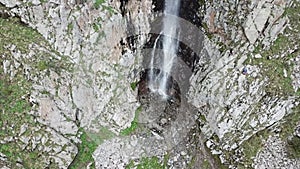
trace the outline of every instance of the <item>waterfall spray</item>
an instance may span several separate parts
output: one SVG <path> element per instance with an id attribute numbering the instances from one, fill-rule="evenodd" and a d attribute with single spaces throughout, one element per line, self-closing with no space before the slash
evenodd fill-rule
<path id="1" fill-rule="evenodd" d="M 150 80 L 149 87 L 152 92 L 157 92 L 165 98 L 168 98 L 167 89 L 168 77 L 171 73 L 174 61 L 176 60 L 176 58 L 178 47 L 178 41 L 175 39 L 179 37 L 178 27 L 177 29 L 178 23 L 177 19 L 178 20 L 175 16 L 179 16 L 178 15 L 180 4 L 180 0 L 167 0 L 165 1 L 165 5 L 164 14 L 165 16 L 163 20 L 163 27 L 162 34 L 164 35 L 162 44 L 163 50 L 162 66 L 159 75 L 155 75 L 153 72 L 154 66 L 155 53 L 157 41 L 158 41 L 160 37 L 159 35 L 155 41 L 154 46 L 152 53 L 150 67 L 150 73 L 149 78 Z M 174 17 L 165 17 L 169 15 L 174 15 L 172 16 Z M 156 85 L 157 81 L 158 79 L 159 81 L 159 85 Z"/>
<path id="2" fill-rule="evenodd" d="M 151 53 L 150 69 L 149 80 L 150 78 L 149 87 L 152 92 L 155 91 L 154 83 L 157 83 L 157 78 L 154 74 L 154 62 L 155 54 L 157 43 L 160 37 L 160 34 L 156 39 L 154 43 L 153 49 Z"/>

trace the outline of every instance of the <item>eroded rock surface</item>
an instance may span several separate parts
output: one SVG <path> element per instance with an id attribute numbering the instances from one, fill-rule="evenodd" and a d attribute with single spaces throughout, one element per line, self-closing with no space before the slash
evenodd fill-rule
<path id="1" fill-rule="evenodd" d="M 27 100 L 31 108 L 19 117 L 32 119 L 21 124 L 0 126 L 10 134 L 1 136 L 1 146 L 16 142 L 19 148 L 32 156 L 21 156 L 33 159 L 33 165 L 42 168 L 48 167 L 67 168 L 75 163 L 76 155 L 81 154 L 80 147 L 87 140 L 96 140 L 93 156 L 96 168 L 124 168 L 132 163 L 136 166 L 146 158 L 158 157 L 158 163 L 165 163 L 165 168 L 218 168 L 219 163 L 210 154 L 216 154 L 227 168 L 237 168 L 241 166 L 247 168 L 297 168 L 300 159 L 292 159 L 287 155 L 286 142 L 284 130 L 268 132 L 268 130 L 285 124 L 285 119 L 292 115 L 294 120 L 290 122 L 299 121 L 299 65 L 299 27 L 298 21 L 299 1 L 294 0 L 230 1 L 213 1 L 185 3 L 184 7 L 193 7 L 187 12 L 181 10 L 181 16 L 186 20 L 192 16 L 193 20 L 189 21 L 206 35 L 191 34 L 192 29 L 188 30 L 185 40 L 193 41 L 189 44 L 180 43 L 181 59 L 191 69 L 192 75 L 187 89 L 182 89 L 179 95 L 188 92 L 186 96 L 176 96 L 182 99 L 174 105 L 148 93 L 138 118 L 136 111 L 141 104 L 138 99 L 137 83 L 140 79 L 140 74 L 145 68 L 143 64 L 144 47 L 156 35 L 151 35 L 151 24 L 162 9 L 162 1 L 104 1 L 72 1 L 58 0 L 43 1 L 37 0 L 0 0 L 1 36 L 1 73 L 0 78 L 5 77 L 18 80 L 20 74 L 31 85 L 18 100 Z M 16 159 L 14 164 L 10 162 L 7 147 L 1 147 L 0 158 L 0 167 L 26 167 L 25 160 Z M 255 145 L 257 140 L 265 140 L 265 145 L 257 144 L 254 154 L 247 154 L 252 141 Z M 5 26 L 10 22 L 22 26 L 20 30 L 8 31 L 12 28 Z M 138 123 L 137 128 L 130 133 L 122 134 L 129 128 Z M 86 140 L 82 139 L 83 130 L 91 133 Z M 82 168 L 93 165 L 91 161 L 78 165 Z M 39 157 L 40 164 L 34 160 Z M 6 120 L 0 124 L 9 124 Z M 44 156 L 37 156 L 41 151 Z M 185 55 L 192 56 L 186 60 Z M 26 32 L 20 35 L 15 32 Z"/>

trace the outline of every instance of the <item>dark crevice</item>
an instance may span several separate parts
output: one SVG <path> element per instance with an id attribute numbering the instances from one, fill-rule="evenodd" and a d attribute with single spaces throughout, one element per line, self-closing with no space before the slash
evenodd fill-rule
<path id="1" fill-rule="evenodd" d="M 153 0 L 152 3 L 153 7 L 154 5 L 153 11 L 156 12 L 163 12 L 164 8 L 164 6 L 165 0 Z"/>
<path id="2" fill-rule="evenodd" d="M 126 13 L 126 6 L 129 0 L 120 0 L 121 4 L 120 3 L 120 8 L 122 16 L 124 17 Z"/>

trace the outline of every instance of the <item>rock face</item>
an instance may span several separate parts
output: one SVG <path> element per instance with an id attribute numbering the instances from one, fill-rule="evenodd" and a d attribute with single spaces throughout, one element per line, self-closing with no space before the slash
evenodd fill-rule
<path id="1" fill-rule="evenodd" d="M 177 83 L 174 99 L 166 102 L 146 92 L 145 102 L 138 100 L 138 91 L 144 88 L 141 72 L 146 70 L 145 64 L 147 48 L 153 48 L 153 43 L 159 33 L 153 30 L 163 8 L 163 1 L 150 0 L 140 1 L 79 1 L 51 0 L 47 1 L 35 0 L 0 0 L 0 8 L 1 42 L 0 46 L 1 62 L 0 80 L 6 78 L 22 87 L 17 89 L 24 92 L 15 99 L 25 101 L 30 105 L 19 118 L 23 124 L 10 123 L 6 114 L 0 124 L 5 134 L 0 131 L 0 167 L 39 168 L 67 168 L 75 163 L 82 153 L 81 146 L 92 147 L 89 157 L 94 159 L 96 168 L 121 168 L 147 165 L 147 160 L 157 157 L 156 164 L 168 168 L 220 168 L 219 164 L 210 154 L 216 154 L 224 165 L 230 168 L 248 167 L 259 168 L 298 168 L 300 159 L 289 159 L 285 136 L 297 126 L 299 119 L 299 83 L 300 76 L 298 43 L 300 38 L 298 32 L 300 27 L 298 21 L 299 2 L 295 0 L 227 1 L 184 1 L 180 12 L 182 35 L 180 39 L 179 60 L 188 67 L 190 74 L 181 78 L 190 80 L 178 81 L 176 76 L 172 77 Z M 17 150 L 28 152 L 30 156 L 23 155 L 10 162 L 11 143 L 17 143 Z M 291 115 L 293 126 L 280 128 Z M 38 156 L 41 162 L 30 165 L 24 162 L 27 158 L 35 161 Z M 96 140 L 96 146 L 86 145 L 86 140 Z M 92 166 L 93 161 L 78 165 L 82 168 Z M 115 134 L 105 136 L 102 128 Z M 248 151 L 252 144 L 256 144 L 252 154 Z M 91 134 L 84 140 L 82 131 Z M 13 29 L 9 24 L 16 24 L 18 29 Z M 20 76 L 24 77 L 22 81 L 16 82 Z M 12 112 L 22 110 L 10 108 Z"/>
<path id="2" fill-rule="evenodd" d="M 217 35 L 218 38 L 213 38 L 212 41 L 207 39 L 205 45 L 208 56 L 211 60 L 208 67 L 191 78 L 191 86 L 189 95 L 189 99 L 192 104 L 198 108 L 207 107 L 203 113 L 206 118 L 205 124 L 202 130 L 209 137 L 218 139 L 208 140 L 207 145 L 212 149 L 214 154 L 220 154 L 221 161 L 225 163 L 232 160 L 237 161 L 233 163 L 229 162 L 229 168 L 235 168 L 240 163 L 245 166 L 247 165 L 240 155 L 233 157 L 226 156 L 223 152 L 238 152 L 240 146 L 242 148 L 246 141 L 260 131 L 265 129 L 281 121 L 286 116 L 291 113 L 293 108 L 299 104 L 299 98 L 295 92 L 291 98 L 286 95 L 274 95 L 269 91 L 267 86 L 274 83 L 270 77 L 265 74 L 263 57 L 275 58 L 277 53 L 273 53 L 268 52 L 267 56 L 261 56 L 264 50 L 273 49 L 271 45 L 276 45 L 273 41 L 278 41 L 278 37 L 285 29 L 285 27 L 289 20 L 287 16 L 283 16 L 284 8 L 290 2 L 276 1 L 254 1 L 249 4 L 238 3 L 240 4 L 221 3 L 219 4 L 213 2 L 209 3 L 206 17 L 208 25 L 208 31 Z M 223 48 L 230 48 L 220 53 L 213 41 L 222 42 Z M 230 16 L 232 9 L 241 9 L 240 16 Z M 237 24 L 242 23 L 243 27 L 236 27 L 226 24 L 230 21 Z M 280 75 L 287 79 L 286 70 L 282 70 Z M 294 90 L 297 83 L 297 78 L 293 74 L 294 83 Z M 285 163 L 280 167 L 289 168 L 289 164 Z M 281 58 L 287 58 L 289 54 L 281 54 Z M 262 45 L 263 49 L 257 49 L 258 45 Z M 272 165 L 271 159 L 266 166 Z M 241 36 L 240 30 L 246 36 Z M 239 44 L 230 45 L 237 41 Z M 250 54 L 253 50 L 257 54 Z M 294 67 L 294 73 L 298 69 Z M 214 17 L 219 15 L 219 19 Z M 277 166 L 276 161 L 273 166 Z M 295 163 L 291 166 L 297 166 Z M 247 18 L 245 21 L 242 17 Z M 258 168 L 262 166 L 254 166 Z"/>
<path id="3" fill-rule="evenodd" d="M 122 50 L 120 42 L 124 36 L 126 29 L 126 25 L 119 14 L 114 14 L 118 6 L 118 2 L 111 4 L 104 4 L 97 9 L 95 8 L 93 3 L 88 3 L 78 4 L 74 2 L 51 1 L 46 3 L 34 3 L 28 8 L 25 4 L 30 2 L 22 2 L 22 4 L 10 10 L 12 14 L 22 16 L 21 20 L 37 30 L 60 54 L 68 56 L 71 62 L 75 63 L 74 70 L 70 76 L 63 73 L 65 77 L 63 77 L 51 72 L 49 77 L 45 77 L 35 87 L 40 89 L 43 88 L 53 94 L 58 93 L 58 98 L 54 100 L 40 101 L 42 105 L 42 109 L 40 113 L 45 113 L 47 108 L 51 105 L 53 112 L 59 112 L 52 107 L 56 105 L 59 110 L 67 110 L 62 113 L 55 115 L 58 119 L 50 123 L 59 128 L 60 125 L 56 124 L 59 119 L 66 115 L 74 121 L 76 110 L 79 110 L 77 115 L 80 121 L 82 127 L 90 127 L 94 125 L 116 125 L 113 130 L 117 132 L 122 128 L 127 127 L 126 123 L 131 123 L 123 118 L 130 120 L 137 106 L 134 92 L 130 90 L 130 80 L 134 81 L 133 69 L 137 67 L 131 59 L 135 59 L 132 54 L 128 53 L 121 55 Z M 115 117 L 111 110 L 122 112 L 124 118 L 120 117 Z M 99 12 L 106 6 L 112 6 L 111 11 Z M 52 83 L 54 81 L 59 81 L 59 89 L 56 89 L 58 84 Z M 6 1 L 1 3 L 11 7 Z M 125 98 L 115 98 L 120 94 Z M 65 123 L 64 126 L 72 126 L 72 124 Z M 98 119 L 101 121 L 94 121 L 92 124 L 92 119 Z M 54 120 L 51 116 L 48 120 Z M 128 107 L 128 103 L 133 105 Z M 126 107 L 121 105 L 126 103 Z"/>
<path id="4" fill-rule="evenodd" d="M 20 17 L 22 23 L 26 24 L 33 28 L 41 34 L 52 47 L 44 50 L 52 50 L 57 53 L 49 53 L 53 58 L 70 64 L 69 70 L 60 70 L 58 65 L 58 71 L 49 70 L 40 72 L 28 72 L 27 76 L 33 83 L 33 91 L 30 92 L 30 101 L 39 107 L 33 112 L 39 123 L 53 129 L 57 135 L 68 138 L 66 142 L 61 142 L 60 145 L 68 149 L 69 143 L 73 150 L 66 152 L 60 150 L 56 153 L 62 152 L 65 153 L 54 160 L 63 168 L 67 168 L 72 161 L 77 149 L 70 141 L 74 143 L 79 143 L 78 132 L 78 128 L 85 128 L 90 131 L 97 132 L 104 126 L 116 133 L 129 126 L 134 116 L 134 113 L 138 105 L 136 98 L 136 93 L 130 87 L 130 83 L 135 81 L 136 76 L 134 69 L 139 68 L 138 62 L 139 58 L 135 56 L 120 45 L 122 38 L 125 38 L 126 27 L 126 23 L 118 12 L 119 6 L 119 2 L 101 4 L 100 6 L 96 6 L 93 2 L 83 3 L 72 1 L 49 1 L 45 2 L 35 1 L 0 1 L 5 7 L 5 11 L 8 15 Z M 32 56 L 37 55 L 34 48 L 30 48 L 29 56 L 24 56 L 18 51 L 11 47 L 12 55 L 16 57 L 22 57 L 24 62 Z M 4 60 L 4 73 L 11 74 L 15 73 L 9 69 L 16 60 Z M 143 18 L 136 17 L 132 22 L 143 22 Z M 146 5 L 141 4 L 143 8 L 141 12 L 147 12 Z M 37 58 L 37 62 L 43 63 L 43 57 Z M 103 11 L 106 6 L 111 6 L 108 8 Z M 147 29 L 146 25 L 143 29 Z"/>

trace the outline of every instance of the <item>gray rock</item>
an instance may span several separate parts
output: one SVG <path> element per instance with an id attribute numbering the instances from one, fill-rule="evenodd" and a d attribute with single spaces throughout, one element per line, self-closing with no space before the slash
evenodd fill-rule
<path id="1" fill-rule="evenodd" d="M 300 164 L 300 160 L 298 159 L 289 159 L 287 155 L 287 151 L 285 145 L 285 144 L 279 137 L 275 136 L 269 138 L 268 139 L 265 143 L 263 148 L 257 155 L 254 160 L 254 163 L 252 167 L 256 169 L 274 168 L 291 169 L 297 169 Z"/>
<path id="2" fill-rule="evenodd" d="M 271 13 L 271 7 L 269 4 L 269 6 L 264 8 L 258 9 L 253 10 L 253 14 L 254 22 L 256 26 L 256 28 L 258 32 L 262 32 L 266 25 L 268 19 Z"/>
<path id="3" fill-rule="evenodd" d="M 259 32 L 257 30 L 253 21 L 253 20 L 252 16 L 248 16 L 247 22 L 246 23 L 244 27 L 245 33 L 247 37 L 247 38 L 251 44 L 254 44 L 259 36 Z"/>
<path id="4" fill-rule="evenodd" d="M 293 81 L 292 84 L 295 91 L 299 90 L 300 86 L 300 56 L 299 56 L 295 58 L 294 63 L 295 66 L 294 67 L 291 77 Z"/>
<path id="5" fill-rule="evenodd" d="M 300 125 L 298 125 L 295 129 L 295 135 L 300 138 Z"/>
<path id="6" fill-rule="evenodd" d="M 11 8 L 15 7 L 16 6 L 21 4 L 22 3 L 18 0 L 2 0 L 1 3 L 3 3 L 6 7 Z"/>

